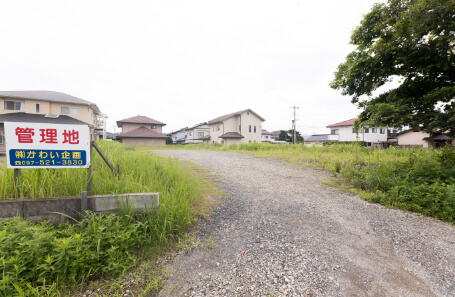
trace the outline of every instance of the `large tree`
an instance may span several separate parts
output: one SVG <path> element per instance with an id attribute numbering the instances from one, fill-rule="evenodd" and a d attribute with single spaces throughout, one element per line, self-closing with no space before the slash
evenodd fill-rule
<path id="1" fill-rule="evenodd" d="M 455 136 L 455 0 L 389 0 L 387 4 L 375 4 L 370 12 L 365 15 L 360 25 L 353 31 L 350 42 L 357 48 L 348 55 L 345 62 L 339 65 L 330 86 L 335 89 L 340 89 L 343 95 L 352 96 L 352 102 L 362 110 L 359 119 L 361 123 L 379 126 L 403 127 L 408 126 L 428 131 L 446 131 Z M 399 85 L 373 97 L 372 92 L 393 79 L 399 80 Z"/>

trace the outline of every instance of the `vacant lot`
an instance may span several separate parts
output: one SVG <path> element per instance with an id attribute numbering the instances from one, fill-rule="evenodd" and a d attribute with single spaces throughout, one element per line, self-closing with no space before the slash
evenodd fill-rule
<path id="1" fill-rule="evenodd" d="M 172 265 L 173 275 L 166 284 L 163 296 L 268 296 L 272 295 L 301 296 L 305 293 L 309 296 L 455 296 L 455 229 L 449 224 L 416 214 L 369 203 L 356 196 L 320 184 L 331 176 L 328 172 L 294 166 L 278 161 L 255 158 L 249 155 L 209 151 L 159 151 L 160 155 L 168 155 L 199 164 L 212 171 L 220 181 L 220 187 L 228 193 L 220 206 L 216 208 L 209 220 L 202 220 L 198 223 L 200 240 L 211 243 L 211 248 L 203 247 L 193 249 L 179 256 Z"/>

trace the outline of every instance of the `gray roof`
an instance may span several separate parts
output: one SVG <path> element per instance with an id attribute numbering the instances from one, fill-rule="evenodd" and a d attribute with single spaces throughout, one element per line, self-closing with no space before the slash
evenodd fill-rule
<path id="1" fill-rule="evenodd" d="M 246 112 L 250 112 L 260 119 L 261 121 L 265 121 L 265 119 L 261 117 L 256 113 L 250 109 L 246 109 L 244 110 L 243 110 L 225 115 L 215 118 L 208 122 L 208 124 L 212 124 L 219 123 L 223 122 L 225 120 L 235 116 L 238 116 Z"/>
<path id="2" fill-rule="evenodd" d="M 196 124 L 195 126 L 188 128 L 187 129 L 187 130 L 191 130 L 201 126 L 203 125 L 207 125 L 207 122 L 203 122 L 203 123 Z"/>
<path id="3" fill-rule="evenodd" d="M 86 123 L 78 120 L 71 117 L 65 115 L 61 115 L 56 118 L 49 118 L 42 114 L 38 114 L 16 113 L 10 113 L 6 114 L 0 114 L 0 123 L 7 122 L 42 123 L 60 124 L 79 125 L 89 125 Z"/>
<path id="4" fill-rule="evenodd" d="M 324 134 L 320 135 L 312 135 L 304 140 L 306 141 L 304 142 L 321 141 L 329 141 L 329 134 Z"/>
<path id="5" fill-rule="evenodd" d="M 93 107 L 96 112 L 101 113 L 98 107 L 94 103 L 69 95 L 64 93 L 51 91 L 0 91 L 0 97 L 11 98 L 40 100 L 44 101 L 59 102 L 76 104 L 83 105 L 88 105 Z"/>

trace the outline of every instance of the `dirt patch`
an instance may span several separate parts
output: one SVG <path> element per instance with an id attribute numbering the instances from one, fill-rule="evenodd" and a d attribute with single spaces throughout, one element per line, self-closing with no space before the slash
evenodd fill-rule
<path id="1" fill-rule="evenodd" d="M 216 207 L 209 220 L 198 221 L 199 240 L 212 239 L 214 248 L 199 247 L 177 257 L 171 267 L 173 274 L 167 281 L 161 296 L 280 296 L 406 296 L 455 296 L 455 229 L 448 224 L 426 217 L 365 202 L 360 198 L 320 184 L 330 176 L 327 172 L 294 166 L 277 161 L 254 158 L 250 156 L 225 152 L 199 151 L 161 151 L 155 153 L 175 157 L 202 165 L 221 178 L 218 186 L 227 193 L 220 205 Z"/>

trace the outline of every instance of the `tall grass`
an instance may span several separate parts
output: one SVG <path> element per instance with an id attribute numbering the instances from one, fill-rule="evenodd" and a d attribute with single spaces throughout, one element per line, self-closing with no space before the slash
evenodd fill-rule
<path id="1" fill-rule="evenodd" d="M 185 146 L 171 146 L 172 149 L 205 149 L 229 151 L 248 153 L 258 157 L 281 159 L 297 165 L 310 166 L 331 171 L 336 178 L 351 187 L 351 190 L 361 195 L 368 201 L 380 203 L 387 206 L 410 210 L 450 222 L 455 222 L 455 151 L 453 147 L 449 147 L 442 149 L 401 149 L 392 147 L 385 149 L 369 149 L 357 144 L 337 144 L 329 146 L 309 146 L 303 145 L 247 143 L 249 144 L 234 144 L 224 147 L 201 144 Z"/>
<path id="2" fill-rule="evenodd" d="M 195 174 L 193 169 L 172 159 L 154 156 L 149 153 L 141 153 L 117 143 L 101 143 L 101 147 L 112 162 L 121 164 L 121 180 L 95 155 L 93 173 L 93 194 L 145 192 L 160 192 L 160 213 L 148 212 L 138 215 L 133 213 L 132 208 L 124 208 L 122 216 L 110 215 L 97 216 L 89 212 L 83 221 L 73 225 L 67 224 L 56 226 L 46 222 L 35 224 L 18 218 L 0 223 L 0 296 L 42 296 L 54 294 L 58 295 L 62 286 L 79 283 L 91 276 L 115 276 L 136 265 L 138 251 L 153 250 L 167 244 L 191 225 L 203 210 L 195 205 L 203 203 L 202 198 L 212 189 L 208 182 Z M 78 195 L 85 189 L 87 182 L 87 169 L 34 170 L 24 170 L 21 179 L 21 197 L 49 197 Z M 14 188 L 10 185 L 12 172 L 3 167 L 2 182 L 2 199 L 14 199 Z"/>

